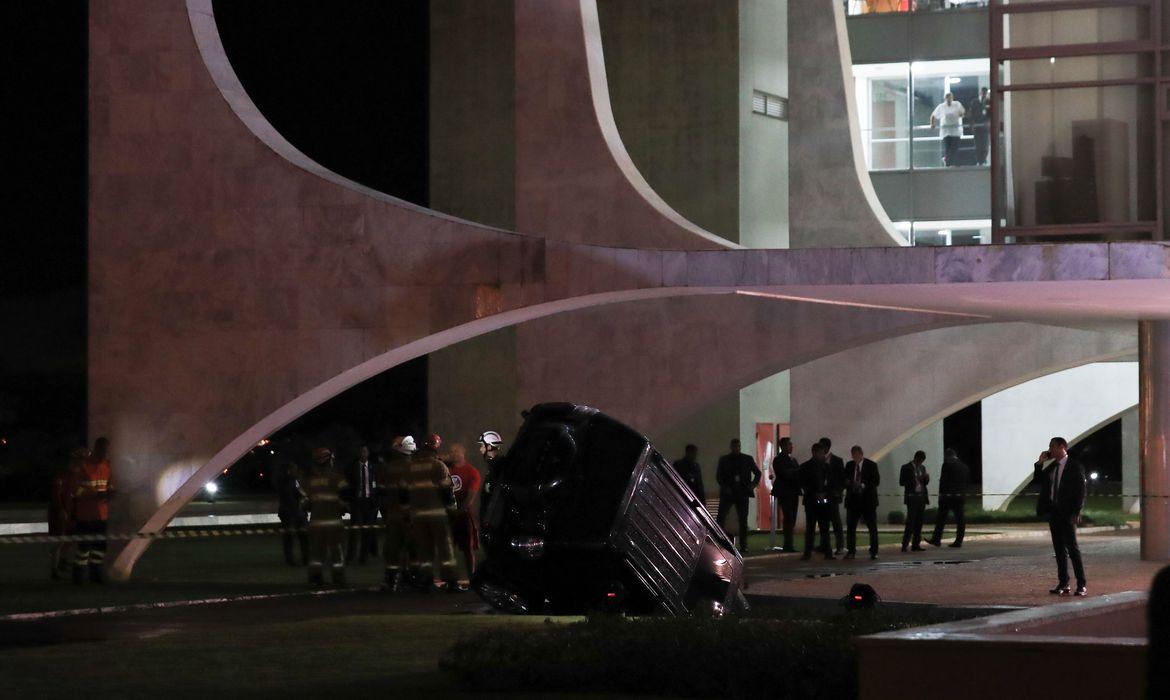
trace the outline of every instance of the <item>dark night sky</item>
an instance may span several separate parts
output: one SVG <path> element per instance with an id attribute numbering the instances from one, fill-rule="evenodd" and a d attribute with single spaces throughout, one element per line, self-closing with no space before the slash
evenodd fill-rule
<path id="1" fill-rule="evenodd" d="M 36 494 L 47 470 L 76 442 L 85 440 L 87 113 L 87 3 L 83 0 L 21 0 L 0 3 L 0 163 L 5 175 L 0 202 L 0 432 L 9 445 L 0 445 L 0 499 Z M 247 2 L 216 3 L 227 48 L 257 104 L 294 144 L 326 165 L 362 183 L 423 205 L 427 204 L 427 3 L 422 0 L 389 3 L 378 0 L 251 0 Z M 426 429 L 426 363 L 425 358 L 394 369 L 330 401 L 289 428 L 316 435 L 356 435 L 358 439 L 380 440 L 388 429 Z"/>
<path id="2" fill-rule="evenodd" d="M 4 28 L 0 51 L 0 166 L 4 171 L 4 187 L 0 189 L 0 230 L 3 234 L 3 249 L 0 255 L 0 305 L 4 329 L 0 352 L 0 375 L 84 370 L 85 339 L 86 105 L 86 3 L 73 0 L 0 3 L 0 27 Z"/>

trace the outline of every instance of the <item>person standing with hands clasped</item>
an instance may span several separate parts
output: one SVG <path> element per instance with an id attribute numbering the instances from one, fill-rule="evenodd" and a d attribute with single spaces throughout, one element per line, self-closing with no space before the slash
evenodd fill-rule
<path id="1" fill-rule="evenodd" d="M 748 553 L 748 500 L 753 497 L 762 475 L 754 459 L 746 454 L 742 453 L 740 440 L 734 438 L 730 443 L 730 452 L 720 458 L 717 467 L 716 477 L 720 492 L 717 522 L 723 527 L 725 518 L 734 506 L 738 517 L 738 533 L 736 539 L 736 546 L 741 554 Z"/>
<path id="2" fill-rule="evenodd" d="M 1087 596 L 1087 584 L 1083 563 L 1076 536 L 1076 531 L 1086 499 L 1086 480 L 1084 468 L 1069 456 L 1067 441 L 1061 437 L 1052 437 L 1047 451 L 1041 453 L 1038 460 L 1034 465 L 1034 481 L 1039 482 L 1040 490 L 1036 515 L 1048 518 L 1057 567 L 1058 579 L 1056 587 L 1050 590 L 1051 594 L 1065 596 L 1069 595 L 1068 561 L 1071 560 L 1077 586 L 1073 595 Z"/>

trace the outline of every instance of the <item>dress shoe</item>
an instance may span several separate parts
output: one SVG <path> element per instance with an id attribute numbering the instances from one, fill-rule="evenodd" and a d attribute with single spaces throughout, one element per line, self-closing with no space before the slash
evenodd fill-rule
<path id="1" fill-rule="evenodd" d="M 835 560 L 837 557 L 830 553 L 825 555 L 825 559 L 828 560 Z"/>
<path id="2" fill-rule="evenodd" d="M 911 551 L 919 552 L 924 551 L 926 549 L 920 546 L 912 546 Z"/>
<path id="3" fill-rule="evenodd" d="M 941 545 L 941 541 L 939 540 L 929 539 L 924 541 L 927 543 L 935 547 L 940 547 Z"/>
<path id="4" fill-rule="evenodd" d="M 849 551 L 844 555 L 844 559 L 850 560 L 855 558 L 856 554 L 852 551 Z"/>
<path id="5" fill-rule="evenodd" d="M 947 546 L 950 548 L 960 548 L 962 547 L 962 543 L 958 542 L 954 542 L 950 544 Z"/>
<path id="6" fill-rule="evenodd" d="M 807 553 L 804 553 L 800 558 L 801 561 L 807 561 L 811 559 L 811 554 Z"/>
<path id="7" fill-rule="evenodd" d="M 879 557 L 878 556 L 877 552 L 871 552 L 870 554 L 870 558 L 871 560 L 875 560 Z"/>
<path id="8" fill-rule="evenodd" d="M 834 554 L 839 556 L 844 552 L 844 548 L 842 547 L 837 547 L 834 553 Z"/>
<path id="9" fill-rule="evenodd" d="M 1082 597 L 1087 596 L 1087 590 L 1085 586 L 1078 586 L 1075 591 L 1073 595 Z"/>
<path id="10" fill-rule="evenodd" d="M 1055 595 L 1067 596 L 1070 592 L 1069 587 L 1066 585 L 1058 584 L 1058 586 L 1050 590 L 1049 593 Z"/>
<path id="11" fill-rule="evenodd" d="M 908 551 L 908 546 L 904 544 L 901 548 L 901 552 L 905 553 L 906 552 Z"/>

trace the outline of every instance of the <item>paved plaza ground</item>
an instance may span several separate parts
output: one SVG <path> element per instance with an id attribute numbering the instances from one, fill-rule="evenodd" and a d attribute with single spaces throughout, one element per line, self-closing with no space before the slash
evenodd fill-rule
<path id="1" fill-rule="evenodd" d="M 877 561 L 871 561 L 866 552 L 859 551 L 857 559 L 826 561 L 818 557 L 802 563 L 796 555 L 768 555 L 749 557 L 748 569 L 752 594 L 793 597 L 838 598 L 846 594 L 853 583 L 863 582 L 873 586 L 884 600 L 954 606 L 988 605 L 1035 606 L 1056 602 L 1048 592 L 1056 583 L 1055 560 L 1045 531 L 1025 530 L 1003 532 L 984 540 L 975 535 L 959 549 L 924 545 L 928 551 L 901 553 L 899 544 L 882 545 Z M 1164 563 L 1141 561 L 1138 552 L 1139 539 L 1136 531 L 1110 532 L 1083 534 L 1080 538 L 1090 594 L 1097 595 L 1132 590 L 1148 590 L 1151 579 Z"/>
<path id="2" fill-rule="evenodd" d="M 382 567 L 376 562 L 350 569 L 351 590 L 311 593 L 301 568 L 284 565 L 275 535 L 161 541 L 147 551 L 131 583 L 96 586 L 48 581 L 44 545 L 0 545 L 0 676 L 17 679 L 19 696 L 66 697 L 75 689 L 58 676 L 65 669 L 83 671 L 99 695 L 193 697 L 221 691 L 241 678 L 234 666 L 246 663 L 248 684 L 284 696 L 331 695 L 340 677 L 348 690 L 413 692 L 430 697 L 457 694 L 459 689 L 438 671 L 437 660 L 460 638 L 498 626 L 545 624 L 545 617 L 521 618 L 494 613 L 473 594 L 386 594 L 375 591 Z M 1055 578 L 1053 559 L 1045 533 L 1036 527 L 1002 528 L 995 532 L 974 530 L 963 548 L 932 548 L 920 553 L 901 553 L 896 541 L 881 545 L 879 560 L 800 561 L 797 554 L 758 554 L 748 558 L 751 597 L 758 610 L 796 605 L 835 607 L 832 602 L 859 581 L 873 585 L 888 604 L 915 603 L 954 608 L 1045 605 L 1058 601 L 1047 593 Z M 1146 589 L 1161 564 L 1139 561 L 1136 532 L 1083 533 L 1082 542 L 1092 595 Z M 40 616 L 32 613 L 111 606 L 102 612 Z M 181 601 L 243 597 L 235 602 L 189 605 Z M 174 667 L 177 684 L 157 668 Z M 150 607 L 166 600 L 177 605 Z"/>

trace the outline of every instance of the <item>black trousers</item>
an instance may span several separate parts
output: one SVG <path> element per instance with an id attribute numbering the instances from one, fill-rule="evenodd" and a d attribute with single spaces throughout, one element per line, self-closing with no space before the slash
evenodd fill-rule
<path id="1" fill-rule="evenodd" d="M 912 543 L 914 547 L 919 547 L 921 543 L 922 539 L 923 516 L 926 504 L 924 499 L 912 499 L 907 505 L 907 516 L 902 541 L 903 549 Z"/>
<path id="2" fill-rule="evenodd" d="M 842 519 L 840 509 L 841 504 L 839 500 L 831 500 L 825 507 L 828 520 L 831 525 L 833 530 L 835 546 L 836 550 L 841 550 L 845 547 Z"/>
<path id="3" fill-rule="evenodd" d="M 85 540 L 78 542 L 74 565 L 95 567 L 99 569 L 103 566 L 104 558 L 108 543 L 104 538 L 95 540 Z M 74 534 L 83 535 L 106 536 L 108 528 L 108 521 L 76 521 L 74 527 Z"/>
<path id="4" fill-rule="evenodd" d="M 806 503 L 804 507 L 805 515 L 805 542 L 804 553 L 809 556 L 813 551 L 817 530 L 820 530 L 820 544 L 815 548 L 827 556 L 831 554 L 831 550 L 829 546 L 829 527 L 828 510 L 826 506 L 813 503 Z"/>
<path id="5" fill-rule="evenodd" d="M 739 532 L 735 542 L 740 553 L 748 552 L 747 544 L 748 534 L 748 496 L 721 495 L 718 508 L 717 521 L 723 528 L 724 520 L 730 509 L 734 507 L 737 513 Z"/>
<path id="6" fill-rule="evenodd" d="M 943 155 L 945 166 L 952 167 L 957 165 L 957 157 L 960 141 L 960 137 L 956 136 L 943 136 L 944 155 Z"/>
<path id="7" fill-rule="evenodd" d="M 865 506 L 857 508 L 847 508 L 847 550 L 852 553 L 856 551 L 856 532 L 859 521 L 864 521 L 867 527 L 870 541 L 869 550 L 872 554 L 876 554 L 878 550 L 878 537 L 876 507 Z"/>
<path id="8" fill-rule="evenodd" d="M 976 165 L 982 165 L 986 161 L 989 150 L 989 126 L 985 123 L 977 124 L 973 127 L 973 131 L 975 146 L 975 151 Z"/>
<path id="9" fill-rule="evenodd" d="M 367 526 L 366 530 L 349 529 L 348 542 L 346 559 L 351 562 L 357 556 L 361 563 L 365 563 L 367 556 L 377 556 L 376 531 L 372 526 L 376 523 L 378 508 L 376 500 L 372 498 L 354 498 L 351 503 L 351 526 L 360 525 Z"/>
<path id="10" fill-rule="evenodd" d="M 794 551 L 794 531 L 797 520 L 798 502 L 798 498 L 796 494 L 784 494 L 777 498 L 776 500 L 781 510 L 783 535 L 783 546 L 786 551 Z"/>
<path id="11" fill-rule="evenodd" d="M 1071 560 L 1077 586 L 1082 587 L 1086 586 L 1086 581 L 1082 558 L 1077 541 L 1076 532 L 1075 516 L 1052 514 L 1049 522 L 1052 541 L 1057 563 L 1058 583 L 1064 587 L 1069 583 L 1068 568 L 1068 560 Z"/>
<path id="12" fill-rule="evenodd" d="M 308 565 L 308 538 L 306 530 L 307 522 L 304 513 L 297 510 L 289 510 L 281 509 L 277 512 L 281 523 L 283 552 L 286 562 L 290 565 L 295 565 L 297 562 L 294 556 L 294 539 L 299 542 L 300 556 L 300 566 Z M 294 533 L 289 530 L 301 529 Z"/>
<path id="13" fill-rule="evenodd" d="M 949 512 L 953 511 L 955 516 L 956 530 L 955 544 L 962 544 L 965 532 L 965 498 L 958 496 L 940 496 L 938 512 L 932 538 L 934 542 L 940 542 Z"/>

